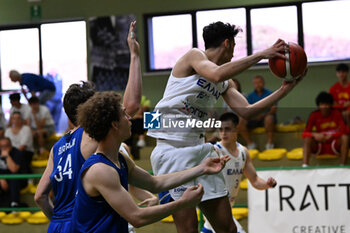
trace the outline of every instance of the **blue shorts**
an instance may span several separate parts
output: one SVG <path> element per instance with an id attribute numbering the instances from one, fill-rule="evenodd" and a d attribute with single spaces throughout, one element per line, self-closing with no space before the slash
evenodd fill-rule
<path id="1" fill-rule="evenodd" d="M 170 191 L 165 191 L 163 192 L 162 192 L 158 194 L 159 198 L 159 203 L 162 204 L 170 203 L 171 202 L 175 200 L 171 197 L 171 196 L 169 192 Z"/>
<path id="2" fill-rule="evenodd" d="M 65 233 L 70 232 L 71 220 L 67 220 L 67 219 L 65 220 L 51 220 L 50 224 L 47 231 L 49 233 Z"/>

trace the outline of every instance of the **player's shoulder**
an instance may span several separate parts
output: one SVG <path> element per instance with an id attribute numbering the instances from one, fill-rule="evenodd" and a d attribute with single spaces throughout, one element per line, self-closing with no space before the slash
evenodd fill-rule
<path id="1" fill-rule="evenodd" d="M 85 169 L 84 179 L 88 181 L 89 182 L 96 184 L 101 184 L 108 181 L 110 178 L 111 177 L 119 176 L 119 175 L 116 169 L 115 169 L 111 166 L 105 163 L 101 162 L 96 162 L 98 163 L 95 163 Z M 120 180 L 118 179 L 112 179 L 115 180 Z"/>
<path id="2" fill-rule="evenodd" d="M 207 57 L 204 52 L 204 51 L 201 50 L 197 48 L 193 48 L 189 50 L 184 56 L 185 57 L 193 58 L 196 57 L 207 58 Z"/>

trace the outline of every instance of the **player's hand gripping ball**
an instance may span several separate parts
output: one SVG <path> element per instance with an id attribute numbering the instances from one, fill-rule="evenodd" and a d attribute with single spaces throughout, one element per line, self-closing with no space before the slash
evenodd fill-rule
<path id="1" fill-rule="evenodd" d="M 287 81 L 292 81 L 297 78 L 304 73 L 307 66 L 307 57 L 305 52 L 303 48 L 297 44 L 292 42 L 288 42 L 289 48 L 289 50 L 284 53 L 287 58 L 287 60 L 280 58 L 275 58 L 269 59 L 269 67 L 270 69 L 277 77 L 285 79 Z"/>

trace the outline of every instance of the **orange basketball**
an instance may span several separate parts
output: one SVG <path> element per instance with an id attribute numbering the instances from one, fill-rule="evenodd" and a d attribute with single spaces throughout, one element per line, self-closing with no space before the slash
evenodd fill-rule
<path id="1" fill-rule="evenodd" d="M 303 48 L 297 44 L 292 42 L 289 42 L 289 53 L 284 53 L 289 60 L 285 60 L 280 58 L 275 58 L 269 59 L 269 67 L 270 69 L 277 77 L 285 79 L 287 81 L 291 81 L 295 78 L 296 78 L 302 74 L 303 74 L 307 66 L 307 57 L 305 52 Z"/>

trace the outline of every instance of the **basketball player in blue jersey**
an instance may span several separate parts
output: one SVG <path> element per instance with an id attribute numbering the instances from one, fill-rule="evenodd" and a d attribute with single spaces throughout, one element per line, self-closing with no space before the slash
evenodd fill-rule
<path id="1" fill-rule="evenodd" d="M 74 84 L 69 87 L 64 97 L 64 108 L 69 120 L 75 127 L 55 144 L 50 153 L 48 164 L 40 181 L 34 198 L 36 202 L 45 214 L 51 221 L 48 232 L 67 232 L 69 227 L 76 190 L 76 185 L 79 172 L 82 165 L 85 161 L 97 148 L 97 142 L 89 137 L 77 123 L 76 117 L 78 105 L 79 106 L 96 93 L 92 85 L 88 83 Z M 128 42 L 131 58 L 130 64 L 129 79 L 124 95 L 123 103 L 128 114 L 133 115 L 137 112 L 141 98 L 141 93 L 142 81 L 141 77 L 139 53 L 140 50 L 138 42 L 135 40 L 134 29 L 136 22 L 132 22 L 129 29 Z M 49 197 L 49 193 L 52 189 L 55 196 L 53 205 Z"/>
<path id="2" fill-rule="evenodd" d="M 172 213 L 181 209 L 195 206 L 200 200 L 203 194 L 203 190 L 200 184 L 190 187 L 179 200 L 163 205 L 141 208 L 136 205 L 128 192 L 128 183 L 140 188 L 153 192 L 163 191 L 189 181 L 201 175 L 219 173 L 228 160 L 228 155 L 214 158 L 208 158 L 199 165 L 180 172 L 155 177 L 139 167 L 128 157 L 118 152 L 121 142 L 131 136 L 130 118 L 120 103 L 120 95 L 114 92 L 99 92 L 78 107 L 78 121 L 91 138 L 99 142 L 96 152 L 88 158 L 81 169 L 78 184 L 78 189 L 72 216 L 72 232 L 116 232 L 127 233 L 127 221 L 136 227 L 140 227 L 158 221 Z"/>
<path id="3" fill-rule="evenodd" d="M 248 151 L 246 147 L 237 142 L 237 127 L 239 120 L 237 116 L 233 113 L 229 112 L 222 115 L 219 118 L 222 123 L 221 127 L 219 130 L 221 141 L 215 144 L 215 146 L 221 155 L 230 155 L 230 160 L 226 164 L 222 172 L 225 179 L 226 188 L 228 192 L 229 201 L 231 206 L 234 206 L 236 198 L 238 195 L 240 181 L 243 173 L 247 177 L 252 186 L 257 189 L 262 190 L 268 189 L 276 186 L 276 181 L 271 177 L 266 180 L 259 177 L 256 172 Z M 215 233 L 210 223 L 206 221 L 202 229 L 202 233 Z M 245 233 L 245 232 L 241 225 L 233 218 L 234 221 L 237 227 L 237 232 L 241 233 Z"/>
<path id="4" fill-rule="evenodd" d="M 183 121 L 189 118 L 204 121 L 209 114 L 208 110 L 214 106 L 221 95 L 229 107 L 243 118 L 248 118 L 263 111 L 288 94 L 301 79 L 282 83 L 281 87 L 266 98 L 254 104 L 250 105 L 242 94 L 237 91 L 231 78 L 239 74 L 263 59 L 268 59 L 276 57 L 287 59 L 282 53 L 290 48 L 281 38 L 271 47 L 244 58 L 235 61 L 231 61 L 234 52 L 235 38 L 239 30 L 236 26 L 217 22 L 204 27 L 203 34 L 205 45 L 205 51 L 194 48 L 189 51 L 177 61 L 170 75 L 163 97 L 156 106 L 154 111 L 162 116 L 162 120 Z M 197 165 L 206 157 L 216 156 L 211 154 L 211 145 L 204 143 L 204 130 L 202 131 L 188 127 L 187 129 L 173 130 L 167 128 L 148 130 L 148 135 L 157 139 L 157 144 L 151 155 L 152 168 L 155 175 L 160 175 L 183 170 L 185 168 Z M 199 206 L 212 225 L 216 232 L 237 232 L 233 220 L 224 180 L 222 174 L 201 177 L 195 182 L 202 183 L 205 192 L 202 201 Z M 179 233 L 197 232 L 198 222 L 195 208 L 189 208 L 184 210 L 176 212 L 173 216 Z M 176 200 L 181 197 L 181 192 L 186 191 L 187 184 L 168 191 L 172 200 Z"/>

